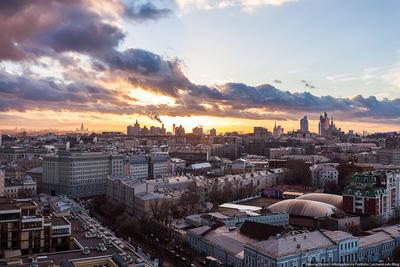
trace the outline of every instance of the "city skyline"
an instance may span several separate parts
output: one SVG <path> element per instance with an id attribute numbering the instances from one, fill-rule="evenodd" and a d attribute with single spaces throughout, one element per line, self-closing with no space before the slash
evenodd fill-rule
<path id="1" fill-rule="evenodd" d="M 219 136 L 233 131 L 242 134 L 254 134 L 254 128 L 260 127 L 266 129 L 272 134 L 273 134 L 275 127 L 281 128 L 284 134 L 292 132 L 301 132 L 321 135 L 320 130 L 320 120 L 310 120 L 306 114 L 297 121 L 293 121 L 293 128 L 286 128 L 282 125 L 289 125 L 282 121 L 271 121 L 266 124 L 262 124 L 248 125 L 239 129 L 238 126 L 231 126 L 228 128 L 215 127 L 201 124 L 200 123 L 192 122 L 191 126 L 184 126 L 178 123 L 164 124 L 159 117 L 160 122 L 154 122 L 154 119 L 150 119 L 146 116 L 142 122 L 137 118 L 121 128 L 113 129 L 109 129 L 107 128 L 103 129 L 95 127 L 93 128 L 86 127 L 86 122 L 81 122 L 78 126 L 74 125 L 68 128 L 30 128 L 18 127 L 6 129 L 0 129 L 0 133 L 7 134 L 12 134 L 24 132 L 31 133 L 52 133 L 50 132 L 59 133 L 69 133 L 78 132 L 85 133 L 114 132 L 112 131 L 126 133 L 128 128 L 134 126 L 137 122 L 141 128 L 145 126 L 147 130 L 151 130 L 151 128 L 164 129 L 167 134 L 174 134 L 174 127 L 183 127 L 187 133 L 192 133 L 193 129 L 199 128 L 203 129 L 204 134 L 209 134 L 210 130 L 216 130 Z M 350 131 L 361 135 L 375 133 L 382 133 L 383 131 L 376 130 L 373 125 L 370 131 L 365 128 L 360 131 L 355 130 L 349 125 L 345 124 L 344 129 L 340 121 L 339 123 L 338 129 L 346 133 Z M 304 119 L 306 119 L 307 129 L 306 131 L 302 125 Z M 332 115 L 329 120 L 334 117 Z M 336 122 L 333 126 L 336 126 Z"/>
<path id="2" fill-rule="evenodd" d="M 399 130 L 400 114 L 400 102 L 398 92 L 400 85 L 398 18 L 399 2 L 389 0 L 382 5 L 372 1 L 326 1 L 323 5 L 319 1 L 303 0 L 296 1 L 276 0 L 250 1 L 246 0 L 230 1 L 77 1 L 65 2 L 54 0 L 49 3 L 37 2 L 1 1 L 0 6 L 0 17 L 4 22 L 0 28 L 4 34 L 0 39 L 0 129 L 24 128 L 31 129 L 54 128 L 64 130 L 73 129 L 83 121 L 90 130 L 123 130 L 136 118 L 148 125 L 158 125 L 154 117 L 160 118 L 169 130 L 174 122 L 188 129 L 201 125 L 208 129 L 215 128 L 220 132 L 233 131 L 251 132 L 254 125 L 272 129 L 276 120 L 287 131 L 299 129 L 299 119 L 304 115 L 308 115 L 311 132 L 318 132 L 318 116 L 325 111 L 334 115 L 343 130 L 378 132 Z M 324 22 L 316 25 L 315 20 Z"/>

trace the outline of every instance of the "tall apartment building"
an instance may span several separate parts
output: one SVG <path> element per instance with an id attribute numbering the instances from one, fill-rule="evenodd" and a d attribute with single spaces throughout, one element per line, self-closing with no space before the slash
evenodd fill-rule
<path id="1" fill-rule="evenodd" d="M 276 139 L 277 138 L 284 134 L 284 128 L 280 127 L 282 126 L 280 125 L 277 126 L 276 121 L 273 129 L 273 135 Z"/>
<path id="2" fill-rule="evenodd" d="M 150 155 L 149 168 L 149 173 L 150 177 L 155 179 L 160 178 L 164 178 L 170 176 L 171 172 L 171 165 L 170 158 L 168 154 L 152 154 Z"/>
<path id="3" fill-rule="evenodd" d="M 304 133 L 307 133 L 309 130 L 309 125 L 308 118 L 309 117 L 305 116 L 301 119 L 300 120 L 300 131 Z"/>
<path id="4" fill-rule="evenodd" d="M 125 210 L 130 214 L 134 214 L 134 209 L 135 193 L 134 186 L 129 182 L 133 181 L 129 178 L 123 177 L 109 177 L 107 180 L 107 197 L 115 201 L 124 205 L 125 206 Z"/>
<path id="5" fill-rule="evenodd" d="M 265 139 L 269 137 L 270 135 L 267 129 L 262 127 L 254 127 L 253 136 L 254 134 L 254 139 Z"/>
<path id="6" fill-rule="evenodd" d="M 54 155 L 45 157 L 43 161 L 43 188 L 45 193 L 53 194 L 62 194 L 73 198 L 80 197 L 88 197 L 106 194 L 106 180 L 109 175 L 114 176 L 123 176 L 123 156 L 110 154 L 101 152 L 70 152 L 64 151 Z"/>
<path id="7" fill-rule="evenodd" d="M 222 158 L 228 158 L 232 160 L 236 159 L 240 157 L 240 146 L 239 144 L 231 143 L 230 144 L 226 143 L 224 144 L 211 144 L 211 156 L 216 156 Z"/>
<path id="8" fill-rule="evenodd" d="M 201 127 L 196 127 L 192 129 L 192 133 L 195 135 L 202 136 L 203 134 L 203 128 Z"/>
<path id="9" fill-rule="evenodd" d="M 125 159 L 125 175 L 130 177 L 134 179 L 147 179 L 149 176 L 149 165 L 147 156 L 144 154 L 140 154 L 136 155 L 130 156 L 129 157 Z"/>
<path id="10" fill-rule="evenodd" d="M 343 210 L 347 212 L 374 215 L 386 220 L 390 219 L 395 214 L 395 209 L 399 207 L 399 196 L 400 174 L 394 171 L 385 172 L 379 171 L 381 172 L 367 172 L 353 175 L 350 185 L 345 188 L 343 192 Z"/>
<path id="11" fill-rule="evenodd" d="M 213 129 L 210 129 L 209 134 L 212 138 L 213 137 L 217 135 L 217 132 L 215 128 L 211 128 Z"/>
<path id="12" fill-rule="evenodd" d="M 29 254 L 41 252 L 51 252 L 62 248 L 69 247 L 69 241 L 71 234 L 71 223 L 63 217 L 44 217 L 39 214 L 39 207 L 34 201 L 22 201 L 20 202 L 4 202 L 0 203 L 0 259 L 6 250 L 21 250 L 21 254 Z"/>
<path id="13" fill-rule="evenodd" d="M 185 134 L 185 130 L 183 126 L 181 124 L 179 127 L 175 127 L 174 130 L 175 135 L 178 136 L 184 136 Z"/>

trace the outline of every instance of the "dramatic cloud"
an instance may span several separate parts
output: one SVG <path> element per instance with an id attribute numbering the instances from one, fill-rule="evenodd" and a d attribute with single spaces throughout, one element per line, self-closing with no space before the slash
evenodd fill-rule
<path id="1" fill-rule="evenodd" d="M 92 0 L 1 0 L 0 5 L 0 59 L 20 60 L 42 55 L 48 55 L 55 52 L 73 51 L 83 53 L 102 53 L 117 46 L 124 37 L 123 30 L 119 27 L 120 19 L 124 16 L 136 21 L 152 20 L 163 17 L 169 13 L 168 9 L 159 9 L 149 2 L 142 1 L 138 4 L 131 4 L 139 1 L 127 1 L 127 6 L 124 1 Z"/>
<path id="2" fill-rule="evenodd" d="M 76 104 L 91 104 L 100 103 L 118 105 L 124 105 L 124 102 L 117 100 L 121 93 L 103 88 L 96 85 L 76 82 L 66 84 L 56 80 L 50 79 L 39 79 L 31 77 L 12 75 L 2 72 L 0 74 L 0 96 L 4 101 L 2 106 L 0 103 L 0 110 L 5 111 L 13 109 L 21 110 L 28 109 L 43 109 L 56 107 L 68 109 L 68 106 Z M 10 106 L 6 101 L 14 101 L 14 104 Z"/>
<path id="3" fill-rule="evenodd" d="M 165 60 L 158 55 L 152 53 L 141 49 L 129 49 L 123 52 L 114 51 L 106 56 L 105 60 L 109 65 L 110 69 L 120 75 L 126 76 L 133 85 L 154 90 L 167 95 L 178 96 L 178 89 L 184 89 L 191 85 L 190 81 L 187 78 L 182 72 L 178 60 L 171 61 L 169 60 Z"/>
<path id="4" fill-rule="evenodd" d="M 119 27 L 111 24 L 101 22 L 101 17 L 94 13 L 83 10 L 68 10 L 62 15 L 66 17 L 66 22 L 61 23 L 52 29 L 39 35 L 36 39 L 40 44 L 50 47 L 57 52 L 72 51 L 76 52 L 89 53 L 105 51 L 117 46 L 124 37 L 124 35 Z"/>
<path id="5" fill-rule="evenodd" d="M 323 111 L 335 112 L 335 117 L 349 120 L 400 121 L 400 100 L 379 100 L 374 97 L 337 98 L 329 96 L 317 96 L 308 92 L 296 93 L 281 90 L 271 85 L 250 86 L 242 83 L 229 83 L 211 86 L 195 84 L 183 73 L 181 62 L 177 59 L 168 59 L 142 49 L 128 49 L 122 52 L 118 46 L 125 36 L 121 24 L 122 18 L 128 18 L 138 22 L 160 18 L 170 14 L 170 9 L 158 6 L 149 1 L 129 1 L 72 0 L 68 1 L 56 0 L 20 0 L 4 1 L 0 2 L 0 63 L 4 60 L 20 66 L 22 71 L 10 71 L 6 67 L 0 68 L 0 112 L 24 112 L 41 110 L 104 113 L 120 115 L 139 114 L 157 119 L 162 115 L 175 116 L 185 116 L 202 115 L 224 117 L 255 119 L 296 119 L 300 112 L 314 116 Z M 265 5 L 282 4 L 287 1 L 259 0 L 227 1 L 184 1 L 188 4 L 202 3 L 211 7 L 238 6 L 245 8 Z M 143 95 L 131 93 L 136 89 L 145 91 L 155 98 L 162 96 L 173 100 L 167 103 L 143 105 Z M 302 83 L 309 88 L 315 88 L 311 82 L 306 81 Z M 398 69 L 394 69 L 390 77 L 398 77 Z M 338 76 L 333 79 L 347 78 L 344 76 Z M 282 81 L 275 80 L 276 85 Z"/>
<path id="6" fill-rule="evenodd" d="M 0 25 L 0 30 L 2 33 L 0 37 L 0 59 L 21 59 L 41 53 L 46 53 L 51 52 L 51 48 L 40 42 L 44 35 L 61 26 L 65 23 L 68 23 L 69 19 L 66 14 L 72 13 L 75 9 L 76 11 L 83 10 L 83 4 L 78 1 L 71 1 L 64 5 L 64 1 L 39 1 L 7 0 L 5 1 L 0 1 L 0 19 L 2 22 Z M 88 10 L 84 17 L 88 21 L 91 17 Z M 80 20 L 76 20 L 76 25 L 79 25 Z"/>

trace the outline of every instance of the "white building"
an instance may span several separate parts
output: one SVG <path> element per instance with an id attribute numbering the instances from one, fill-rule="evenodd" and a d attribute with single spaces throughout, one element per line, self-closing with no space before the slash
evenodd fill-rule
<path id="1" fill-rule="evenodd" d="M 242 174 L 230 175 L 226 175 L 215 179 L 219 190 L 223 190 L 228 182 L 232 185 L 234 189 L 249 187 L 253 187 L 254 192 L 259 192 L 266 187 L 278 184 L 279 179 L 285 175 L 285 169 L 281 169 L 271 169 L 267 171 L 262 171 Z"/>
<path id="2" fill-rule="evenodd" d="M 127 175 L 132 178 L 135 179 L 147 179 L 149 176 L 149 165 L 148 160 L 145 154 L 138 154 L 140 155 L 135 155 L 130 157 L 125 160 L 126 168 L 128 171 Z"/>
<path id="3" fill-rule="evenodd" d="M 314 186 L 319 187 L 324 187 L 326 184 L 331 183 L 337 184 L 338 182 L 339 171 L 337 169 L 338 164 L 336 163 L 325 163 L 323 164 L 316 164 L 311 166 L 310 169 L 311 174 L 313 183 Z"/>
<path id="4" fill-rule="evenodd" d="M 155 153 L 150 156 L 150 168 L 149 166 L 150 173 L 150 177 L 155 178 L 153 179 L 159 178 L 163 178 L 167 177 L 171 175 L 171 164 L 169 156 L 167 153 Z"/>
<path id="5" fill-rule="evenodd" d="M 186 166 L 186 161 L 178 158 L 171 158 L 171 174 L 174 176 L 182 173 L 184 170 Z"/>
<path id="6" fill-rule="evenodd" d="M 56 194 L 62 194 L 67 195 L 73 198 L 80 197 L 87 197 L 106 194 L 106 181 L 108 176 L 123 176 L 123 156 L 100 152 L 60 152 L 55 155 L 45 157 L 43 161 L 43 189 L 45 193 Z"/>

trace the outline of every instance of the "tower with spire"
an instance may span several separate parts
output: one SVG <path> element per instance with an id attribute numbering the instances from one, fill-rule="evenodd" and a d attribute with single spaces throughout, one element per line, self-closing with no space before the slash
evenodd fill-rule
<path id="1" fill-rule="evenodd" d="M 133 126 L 131 125 L 130 124 L 127 128 L 127 134 L 133 136 L 139 136 L 141 131 L 140 124 L 139 125 L 137 118 Z"/>
<path id="2" fill-rule="evenodd" d="M 323 115 L 320 116 L 319 127 L 319 135 L 321 136 L 328 137 L 339 136 L 341 133 L 341 129 L 336 128 L 336 126 L 334 122 L 334 118 L 332 115 L 329 120 L 328 113 L 324 112 Z"/>

